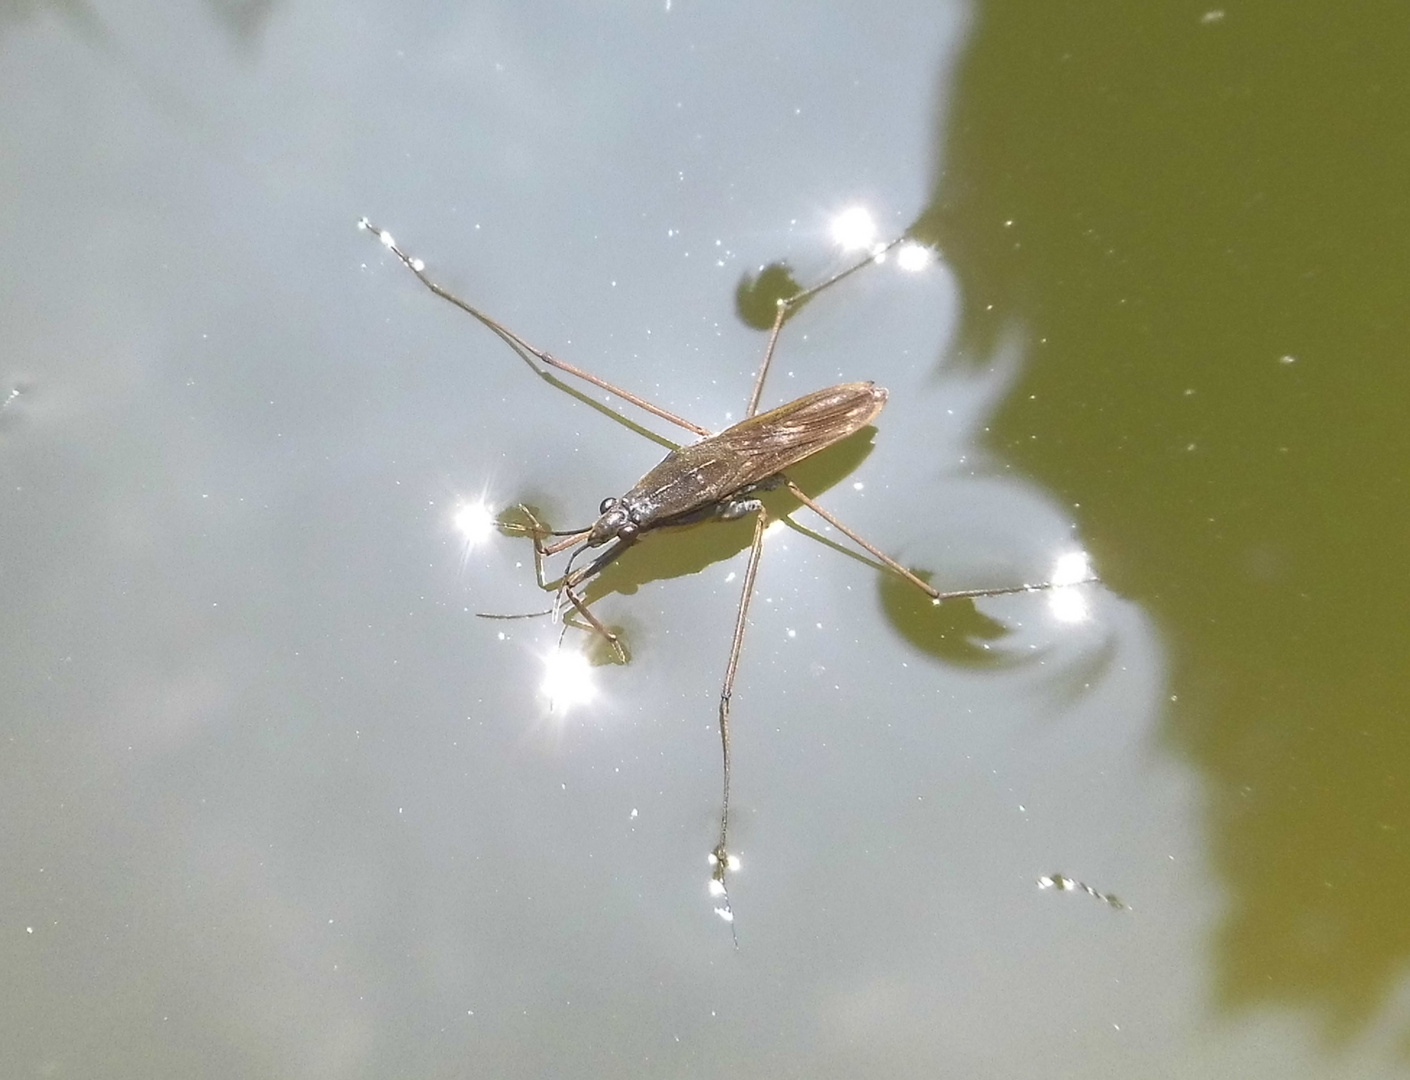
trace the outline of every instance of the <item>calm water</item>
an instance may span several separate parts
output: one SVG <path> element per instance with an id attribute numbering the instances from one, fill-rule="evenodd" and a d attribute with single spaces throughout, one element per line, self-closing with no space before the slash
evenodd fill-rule
<path id="1" fill-rule="evenodd" d="M 1098 4 L 765 6 L 760 10 L 660 0 L 607 12 L 582 5 L 0 4 L 0 223 L 8 254 L 0 303 L 0 746 L 1 1072 L 18 1077 L 749 1076 L 1398 1076 L 1410 1051 L 1408 604 L 1397 558 L 1405 542 L 1407 273 L 1407 16 L 1400 5 L 1253 4 L 1226 10 Z M 355 222 L 369 215 L 453 286 L 535 342 L 714 430 L 738 419 L 764 339 L 735 310 L 740 279 L 781 258 L 806 282 L 845 265 L 829 226 L 860 205 L 888 236 L 910 226 L 942 256 L 922 270 L 876 265 L 811 304 L 787 329 L 766 405 L 839 380 L 876 379 L 892 397 L 871 431 L 797 473 L 840 517 L 945 589 L 1041 580 L 1061 555 L 1087 551 L 1105 585 L 932 608 L 855 560 L 786 528 L 770 534 L 734 705 L 737 953 L 706 892 L 720 793 L 715 709 L 750 526 L 713 526 L 642 546 L 603 581 L 598 612 L 630 642 L 632 663 L 591 669 L 592 700 L 549 710 L 542 687 L 555 627 L 474 617 L 542 608 L 526 543 L 497 535 L 469 545 L 454 523 L 458 507 L 532 502 L 560 528 L 583 523 L 664 452 L 593 406 L 539 381 L 486 331 L 429 295 Z M 1039 887 L 1065 874 L 1130 905 Z"/>

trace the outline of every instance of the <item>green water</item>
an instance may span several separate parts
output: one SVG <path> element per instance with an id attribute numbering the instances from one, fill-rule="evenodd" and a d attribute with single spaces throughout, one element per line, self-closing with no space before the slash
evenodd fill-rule
<path id="1" fill-rule="evenodd" d="M 1410 891 L 1410 600 L 1406 584 L 1410 295 L 1410 8 L 1401 3 L 1232 5 L 1223 13 L 1180 4 L 989 4 L 966 59 L 934 196 L 921 226 L 954 256 L 965 279 L 969 355 L 984 357 L 1003 328 L 1020 321 L 1039 346 L 993 430 L 993 445 L 1073 503 L 1110 584 L 1154 612 L 1173 654 L 1167 738 L 1210 781 L 1209 851 L 1230 897 L 1213 958 L 1221 1000 L 1230 1008 L 1274 1002 L 1313 1005 L 1333 1033 L 1356 1032 L 1380 1006 L 1410 951 L 1404 896 Z"/>

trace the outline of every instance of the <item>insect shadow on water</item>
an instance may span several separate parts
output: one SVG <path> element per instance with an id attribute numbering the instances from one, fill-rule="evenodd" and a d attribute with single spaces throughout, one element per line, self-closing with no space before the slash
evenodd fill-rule
<path id="1" fill-rule="evenodd" d="M 625 663 L 627 656 L 619 637 L 596 617 L 583 590 L 646 534 L 669 527 L 756 517 L 719 701 L 718 722 L 722 752 L 722 791 L 719 839 L 711 854 L 711 891 L 738 947 L 726 876 L 740 865 L 728 847 L 731 765 L 731 702 L 769 514 L 757 495 L 781 488 L 866 552 L 878 567 L 907 582 L 936 605 L 948 600 L 1006 595 L 1058 587 L 1055 582 L 942 592 L 842 523 L 803 491 L 784 471 L 865 428 L 885 406 L 887 391 L 870 382 L 850 382 L 817 390 L 764 413 L 757 411 L 783 325 L 808 301 L 904 245 L 907 235 L 870 247 L 865 257 L 813 286 L 799 288 L 783 265 L 775 264 L 741 287 L 738 303 L 746 322 L 770 332 L 742 421 L 717 434 L 528 343 L 524 338 L 429 278 L 423 262 L 401 250 L 390 234 L 363 218 L 358 226 L 372 232 L 432 293 L 472 316 L 507 344 L 537 375 L 598 408 L 603 407 L 549 374 L 545 367 L 568 374 L 700 437 L 699 441 L 674 448 L 624 495 L 603 499 L 596 522 L 577 530 L 551 530 L 523 504 L 498 520 L 501 530 L 533 539 L 537 583 L 557 596 L 549 613 L 560 616 L 569 608 Z M 550 580 L 545 560 L 572 549 L 561 574 Z M 597 550 L 585 565 L 575 566 L 578 557 Z"/>

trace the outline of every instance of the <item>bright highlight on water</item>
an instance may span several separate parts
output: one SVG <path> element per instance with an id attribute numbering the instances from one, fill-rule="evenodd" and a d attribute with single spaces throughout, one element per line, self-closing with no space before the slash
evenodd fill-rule
<path id="1" fill-rule="evenodd" d="M 453 519 L 454 526 L 468 545 L 477 545 L 491 538 L 494 533 L 497 522 L 492 510 L 482 502 L 463 503 L 458 506 Z"/>
<path id="2" fill-rule="evenodd" d="M 850 251 L 867 249 L 876 243 L 877 229 L 871 214 L 864 207 L 854 207 L 842 212 L 833 219 L 830 229 L 834 241 L 845 250 Z"/>
<path id="3" fill-rule="evenodd" d="M 559 647 L 545 657 L 543 679 L 540 685 L 540 691 L 547 699 L 551 711 L 565 713 L 577 706 L 586 704 L 596 697 L 597 691 L 592 666 L 584 654 L 569 648 Z"/>
<path id="4" fill-rule="evenodd" d="M 1086 594 L 1074 586 L 1092 581 L 1094 577 L 1088 554 L 1083 550 L 1064 554 L 1056 560 L 1049 579 L 1053 587 L 1048 597 L 1048 605 L 1051 616 L 1060 622 L 1075 623 L 1086 621 L 1090 616 L 1090 606 Z"/>

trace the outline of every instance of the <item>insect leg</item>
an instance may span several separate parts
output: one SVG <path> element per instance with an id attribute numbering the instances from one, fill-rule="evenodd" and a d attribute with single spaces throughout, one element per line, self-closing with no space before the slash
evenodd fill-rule
<path id="1" fill-rule="evenodd" d="M 538 586 L 546 591 L 557 586 L 548 582 L 545 559 L 581 542 L 588 536 L 590 530 L 580 530 L 572 532 L 556 532 L 543 525 L 526 505 L 520 503 L 516 508 L 528 521 L 527 525 L 517 522 L 500 522 L 498 527 L 503 531 L 529 536 L 533 542 L 535 553 L 535 572 Z M 547 537 L 560 537 L 551 543 L 544 543 Z"/>
<path id="2" fill-rule="evenodd" d="M 540 588 L 546 590 L 557 588 L 546 578 L 545 559 L 560 552 L 586 539 L 590 531 L 585 530 L 567 536 L 560 541 L 545 545 L 541 534 L 534 534 L 535 562 L 536 577 Z"/>
<path id="3" fill-rule="evenodd" d="M 733 867 L 728 849 L 728 827 L 731 772 L 730 707 L 747 622 L 747 618 L 762 553 L 763 538 L 768 522 L 767 515 L 760 504 L 742 589 L 734 633 L 721 692 L 719 711 L 719 726 L 722 750 L 723 776 L 720 839 L 712 854 L 712 891 L 722 902 L 717 911 L 730 925 L 736 949 L 739 943 L 727 889 L 726 875 Z"/>
<path id="4" fill-rule="evenodd" d="M 626 664 L 628 658 L 618 636 L 610 630 L 590 611 L 586 602 L 575 591 L 577 587 L 599 574 L 604 568 L 620 556 L 632 544 L 619 538 L 611 546 L 588 565 L 576 571 L 566 572 L 559 587 L 559 592 L 589 624 L 596 631 L 610 643 L 620 663 Z"/>
<path id="5" fill-rule="evenodd" d="M 566 582 L 562 587 L 562 592 L 576 610 L 596 632 L 609 642 L 619 662 L 623 664 L 628 662 L 627 653 L 618 636 L 609 629 L 592 613 L 583 599 Z"/>
<path id="6" fill-rule="evenodd" d="M 775 318 L 745 415 L 750 418 L 757 413 L 765 382 L 784 323 L 795 310 L 808 300 L 857 272 L 878 261 L 905 239 L 903 235 L 870 252 L 866 257 L 819 283 L 778 301 Z"/>
<path id="7" fill-rule="evenodd" d="M 507 344 L 538 373 L 543 374 L 534 364 L 533 359 L 589 383 L 671 423 L 702 436 L 708 436 L 711 432 L 640 397 L 533 346 L 504 325 L 444 288 L 427 275 L 424 262 L 407 254 L 395 242 L 391 235 L 362 217 L 358 226 L 372 232 L 429 291 L 475 318 Z"/>
<path id="8" fill-rule="evenodd" d="M 941 594 L 901 564 L 887 555 L 844 524 L 836 517 L 805 493 L 791 480 L 786 480 L 785 483 L 791 494 L 811 510 L 841 532 L 898 575 L 923 591 L 934 600 L 942 599 Z"/>
<path id="9" fill-rule="evenodd" d="M 802 503 L 878 560 L 883 566 L 918 588 L 937 603 L 952 599 L 979 598 L 1047 590 L 1071 585 L 1098 582 L 1099 578 L 1094 575 L 1076 581 L 1025 583 L 1012 586 L 948 591 L 937 590 L 904 566 L 886 554 L 845 525 L 834 515 L 808 496 L 790 480 L 784 480 L 788 490 Z"/>
<path id="10" fill-rule="evenodd" d="M 735 682 L 768 519 L 762 504 L 754 498 L 737 498 L 717 506 L 716 515 L 726 521 L 757 510 L 756 525 L 747 566 L 725 675 L 722 685 L 718 717 L 722 752 L 722 799 L 719 843 L 711 854 L 712 870 L 711 891 L 721 902 L 716 912 L 729 923 L 735 948 L 740 947 L 727 887 L 727 874 L 733 868 L 728 847 L 728 831 L 731 772 L 730 707 Z M 898 238 L 857 263 L 819 284 L 780 301 L 766 348 L 745 413 L 747 418 L 756 415 L 766 379 L 783 325 L 790 313 L 806 300 L 870 264 L 901 242 Z M 814 509 L 817 505 L 784 477 L 778 475 L 756 485 L 750 490 L 770 490 L 784 483 Z M 924 583 L 883 555 L 884 561 L 925 589 Z M 873 547 L 835 523 L 845 533 L 873 552 Z"/>

